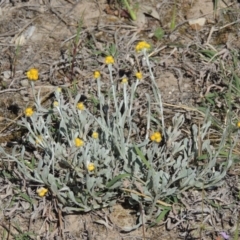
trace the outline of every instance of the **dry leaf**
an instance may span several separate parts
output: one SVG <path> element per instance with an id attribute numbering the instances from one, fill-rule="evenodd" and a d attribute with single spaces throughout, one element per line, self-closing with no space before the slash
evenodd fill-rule
<path id="1" fill-rule="evenodd" d="M 140 8 L 141 12 L 144 12 L 142 13 L 147 14 L 156 19 L 160 20 L 160 17 L 157 11 L 156 12 L 156 7 L 154 7 L 147 5 L 141 4 Z"/>

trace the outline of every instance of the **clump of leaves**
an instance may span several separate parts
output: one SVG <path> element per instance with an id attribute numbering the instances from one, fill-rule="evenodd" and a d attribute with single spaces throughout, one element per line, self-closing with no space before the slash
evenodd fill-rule
<path id="1" fill-rule="evenodd" d="M 49 190 L 47 194 L 50 194 L 56 198 L 60 208 L 65 212 L 82 211 L 86 212 L 115 204 L 120 192 L 134 204 L 141 204 L 146 210 L 146 220 L 161 219 L 171 205 L 168 199 L 190 188 L 197 188 L 201 189 L 219 184 L 232 164 L 232 150 L 236 143 L 236 138 L 231 145 L 229 155 L 219 156 L 225 145 L 229 131 L 228 124 L 223 132 L 222 139 L 217 149 L 211 145 L 208 133 L 212 123 L 207 116 L 201 127 L 193 123 L 190 136 L 184 134 L 185 117 L 177 113 L 173 116 L 171 124 L 165 127 L 164 118 L 164 111 L 161 98 L 161 93 L 156 83 L 153 71 L 147 51 L 150 45 L 145 42 L 141 42 L 137 45 L 138 57 L 146 60 L 145 73 L 148 69 L 149 75 L 144 77 L 151 83 L 152 93 L 146 93 L 144 100 L 146 114 L 141 116 L 141 128 L 139 123 L 139 116 L 133 106 L 135 101 L 143 101 L 137 98 L 141 95 L 140 82 L 144 81 L 142 72 L 131 79 L 132 83 L 128 85 L 128 81 L 123 81 L 119 87 L 120 95 L 116 90 L 116 82 L 113 73 L 114 58 L 108 55 L 105 60 L 108 69 L 111 86 L 108 90 L 108 94 L 103 94 L 101 74 L 96 75 L 97 89 L 98 109 L 81 100 L 81 95 L 72 96 L 70 90 L 66 96 L 57 88 L 55 92 L 55 100 L 53 106 L 49 108 L 42 107 L 39 95 L 35 97 L 35 110 L 31 116 L 25 116 L 18 123 L 29 131 L 25 139 L 35 149 L 34 153 L 36 160 L 31 162 L 27 160 L 27 151 L 25 145 L 15 146 L 11 154 L 0 148 L 1 152 L 10 160 L 16 162 L 16 169 L 23 179 L 31 181 Z M 217 163 L 219 158 L 224 158 L 224 164 Z M 195 164 L 201 160 L 205 164 Z M 154 137 L 150 136 L 150 132 L 155 133 Z M 97 133 L 97 137 L 93 137 L 93 132 Z"/>

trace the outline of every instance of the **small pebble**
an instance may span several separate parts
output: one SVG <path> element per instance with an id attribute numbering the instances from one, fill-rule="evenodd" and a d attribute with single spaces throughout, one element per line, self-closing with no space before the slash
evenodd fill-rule
<path id="1" fill-rule="evenodd" d="M 29 86 L 29 82 L 26 78 L 25 80 L 23 80 L 19 83 L 24 87 L 28 87 Z"/>
<path id="2" fill-rule="evenodd" d="M 23 99 L 26 103 L 27 102 L 29 101 L 29 97 L 23 97 Z"/>
<path id="3" fill-rule="evenodd" d="M 27 95 L 28 93 L 29 92 L 25 90 L 21 90 L 20 93 L 22 95 Z"/>
<path id="4" fill-rule="evenodd" d="M 12 72 L 7 70 L 8 71 L 3 71 L 3 73 L 2 71 L 3 75 L 5 81 L 9 79 L 10 79 L 11 75 L 12 77 Z"/>

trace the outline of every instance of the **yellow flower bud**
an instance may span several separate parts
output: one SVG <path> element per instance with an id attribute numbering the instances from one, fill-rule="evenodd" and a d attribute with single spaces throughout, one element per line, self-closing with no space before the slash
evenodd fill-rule
<path id="1" fill-rule="evenodd" d="M 135 75 L 138 80 L 140 80 L 144 77 L 143 76 L 141 72 L 137 72 Z"/>
<path id="2" fill-rule="evenodd" d="M 128 79 L 125 77 L 124 77 L 121 82 L 123 84 L 127 84 L 128 83 Z"/>
<path id="3" fill-rule="evenodd" d="M 25 116 L 30 117 L 32 116 L 34 112 L 32 108 L 30 107 L 29 107 L 25 109 Z"/>
<path id="4" fill-rule="evenodd" d="M 85 108 L 84 104 L 82 103 L 84 102 L 79 102 L 77 105 L 78 110 L 84 110 Z"/>
<path id="5" fill-rule="evenodd" d="M 160 132 L 154 132 L 150 137 L 151 141 L 153 141 L 159 143 L 162 141 L 162 136 Z"/>
<path id="6" fill-rule="evenodd" d="M 107 56 L 105 59 L 105 63 L 108 64 L 114 64 L 114 58 L 111 56 Z"/>
<path id="7" fill-rule="evenodd" d="M 75 138 L 74 143 L 75 141 L 75 146 L 78 147 L 80 147 L 84 145 L 84 141 L 79 138 Z"/>
<path id="8" fill-rule="evenodd" d="M 94 77 L 95 79 L 100 78 L 101 75 L 99 71 L 95 71 L 94 73 Z"/>
<path id="9" fill-rule="evenodd" d="M 58 101 L 54 101 L 53 104 L 54 107 L 58 107 L 59 105 Z"/>
<path id="10" fill-rule="evenodd" d="M 151 46 L 149 45 L 151 44 L 146 43 L 148 42 L 142 41 L 137 44 L 135 50 L 136 48 L 136 52 L 139 52 L 145 49 L 148 50 L 149 50 Z"/>
<path id="11" fill-rule="evenodd" d="M 27 72 L 27 76 L 29 80 L 33 81 L 37 81 L 39 76 L 38 70 L 36 68 L 32 68 L 28 71 Z"/>
<path id="12" fill-rule="evenodd" d="M 95 166 L 94 163 L 89 163 L 87 166 L 88 171 L 94 171 L 95 170 Z"/>
<path id="13" fill-rule="evenodd" d="M 96 139 L 98 138 L 98 132 L 93 132 L 92 135 L 93 138 Z"/>
<path id="14" fill-rule="evenodd" d="M 36 190 L 38 191 L 36 191 L 39 197 L 43 197 L 47 194 L 48 190 L 47 188 L 42 187 L 38 189 Z"/>

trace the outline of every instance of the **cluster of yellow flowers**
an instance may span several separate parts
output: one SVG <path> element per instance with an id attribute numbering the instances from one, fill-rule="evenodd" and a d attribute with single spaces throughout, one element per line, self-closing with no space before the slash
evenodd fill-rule
<path id="1" fill-rule="evenodd" d="M 58 107 L 59 106 L 59 102 L 58 101 L 54 101 L 53 104 L 54 107 Z"/>
<path id="2" fill-rule="evenodd" d="M 100 78 L 101 74 L 100 75 L 100 71 L 94 71 L 94 77 L 95 79 Z"/>
<path id="3" fill-rule="evenodd" d="M 88 171 L 90 171 L 90 172 L 95 170 L 95 164 L 90 162 L 89 162 L 87 166 Z M 98 132 L 93 132 L 92 134 L 92 138 L 97 139 L 99 135 Z"/>
<path id="4" fill-rule="evenodd" d="M 79 138 L 75 138 L 74 143 L 75 141 L 75 146 L 78 147 L 80 147 L 84 145 L 84 141 Z"/>
<path id="5" fill-rule="evenodd" d="M 83 110 L 85 109 L 84 103 L 83 102 L 79 102 L 77 105 L 77 109 L 82 111 Z"/>
<path id="6" fill-rule="evenodd" d="M 144 77 L 143 76 L 141 72 L 137 72 L 135 75 L 138 80 L 140 80 Z"/>
<path id="7" fill-rule="evenodd" d="M 90 170 L 90 172 L 95 170 L 95 166 L 94 163 L 88 163 L 87 168 L 89 172 Z"/>
<path id="8" fill-rule="evenodd" d="M 37 81 L 39 77 L 39 74 L 38 69 L 34 68 L 32 68 L 28 70 L 26 74 L 28 79 L 28 80 L 33 81 Z M 32 107 L 27 107 L 25 110 L 25 116 L 27 117 L 31 117 L 34 113 L 34 111 Z"/>
<path id="9" fill-rule="evenodd" d="M 37 81 L 39 76 L 39 74 L 38 69 L 34 68 L 32 68 L 28 71 L 27 72 L 27 76 L 30 81 Z"/>
<path id="10" fill-rule="evenodd" d="M 110 64 L 114 64 L 114 58 L 111 56 L 106 56 L 105 59 L 105 63 L 109 65 Z"/>
<path id="11" fill-rule="evenodd" d="M 93 132 L 92 134 L 92 138 L 97 139 L 98 137 L 98 132 Z"/>
<path id="12" fill-rule="evenodd" d="M 150 137 L 151 141 L 153 141 L 159 143 L 161 142 L 162 138 L 162 136 L 160 132 L 154 132 Z"/>
<path id="13" fill-rule="evenodd" d="M 37 81 L 39 78 L 39 74 L 38 69 L 34 68 L 30 68 L 26 73 L 27 77 L 30 81 Z M 145 49 L 149 50 L 151 46 L 146 42 L 144 41 L 140 41 L 136 46 L 136 52 L 139 52 Z M 160 132 L 154 132 L 150 137 L 151 140 L 157 142 L 157 143 L 161 142 L 162 138 L 162 136 Z M 48 189 L 43 187 L 39 188 L 37 191 L 38 196 L 43 197 L 48 193 Z M 78 137 L 74 139 L 74 143 L 76 147 L 80 147 L 84 146 L 84 141 Z M 31 117 L 34 113 L 33 107 L 29 107 L 25 109 L 25 116 L 27 117 Z M 115 60 L 112 56 L 106 56 L 105 59 L 105 64 L 109 65 L 114 64 Z M 87 162 L 87 170 L 91 172 L 95 170 L 95 164 L 91 162 Z M 84 110 L 85 106 L 83 102 L 79 102 L 76 106 L 78 110 Z M 93 76 L 96 80 L 97 79 L 101 77 L 101 75 L 100 71 L 94 71 Z M 141 80 L 143 77 L 142 72 L 136 72 L 135 75 L 138 80 Z M 99 136 L 98 132 L 94 131 L 92 134 L 92 139 L 97 139 Z M 121 83 L 123 84 L 127 84 L 129 80 L 125 77 L 123 77 Z M 40 143 L 42 141 L 42 137 L 40 135 L 36 140 L 36 144 Z M 53 104 L 54 108 L 59 106 L 59 102 L 54 100 Z M 60 93 L 63 90 L 59 87 L 56 91 Z M 237 125 L 240 129 L 240 122 L 238 122 Z"/>
<path id="14" fill-rule="evenodd" d="M 32 107 L 29 107 L 25 109 L 25 114 L 27 117 L 31 117 L 32 116 L 34 112 Z"/>
<path id="15" fill-rule="evenodd" d="M 58 87 L 57 87 L 56 91 L 59 93 L 62 92 L 62 88 Z"/>
<path id="16" fill-rule="evenodd" d="M 123 84 L 127 84 L 128 83 L 128 79 L 125 77 L 123 78 L 122 79 L 121 83 Z"/>
<path id="17" fill-rule="evenodd" d="M 146 43 L 148 42 L 142 41 L 138 43 L 135 48 L 136 52 L 139 52 L 145 49 L 148 50 L 151 48 L 150 44 Z"/>
<path id="18" fill-rule="evenodd" d="M 47 194 L 48 190 L 47 188 L 42 187 L 38 189 L 36 190 L 38 191 L 36 191 L 39 197 L 43 197 Z"/>

